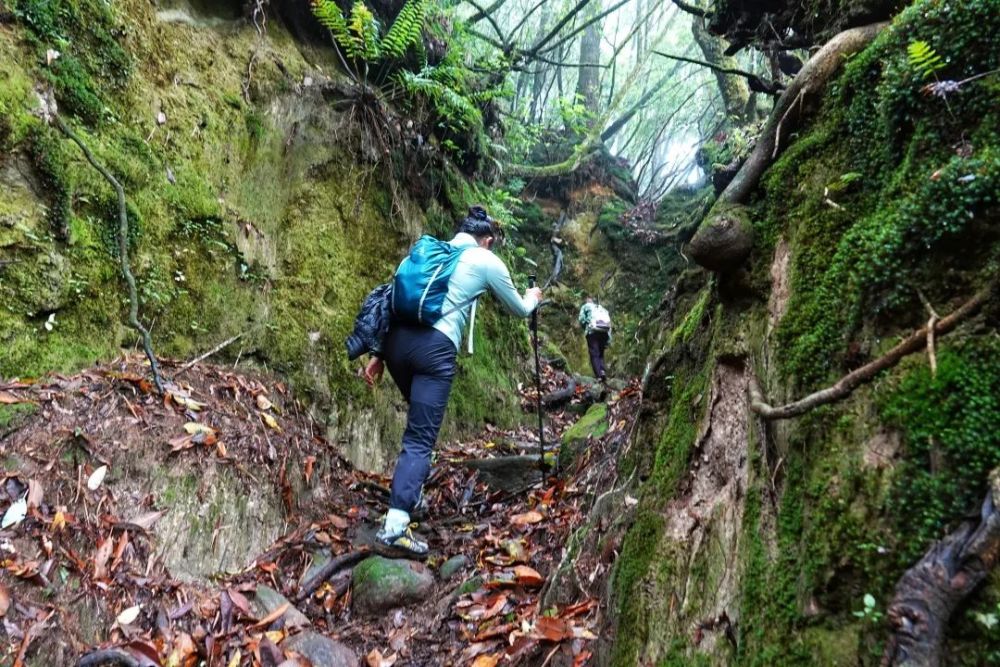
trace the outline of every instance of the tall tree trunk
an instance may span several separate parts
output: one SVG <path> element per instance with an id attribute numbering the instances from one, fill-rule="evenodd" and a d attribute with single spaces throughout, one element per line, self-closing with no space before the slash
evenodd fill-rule
<path id="1" fill-rule="evenodd" d="M 746 120 L 750 93 L 747 82 L 744 77 L 713 70 L 723 101 L 727 117 L 731 122 L 738 125 Z M 707 62 L 722 68 L 739 69 L 739 65 L 732 56 L 725 56 L 726 42 L 722 39 L 713 35 L 708 31 L 705 18 L 692 16 L 692 30 L 695 41 L 699 46 Z"/>
<path id="2" fill-rule="evenodd" d="M 548 72 L 548 68 L 543 68 L 542 63 L 536 63 L 536 69 L 533 76 L 531 93 L 532 97 L 530 115 L 529 117 L 532 122 L 539 122 L 541 118 L 541 112 L 539 106 Z M 533 42 L 538 40 L 549 30 L 551 21 L 551 2 L 545 2 L 542 7 L 538 30 Z"/>
<path id="3" fill-rule="evenodd" d="M 601 35 L 602 21 L 596 21 L 585 29 L 581 37 L 578 76 L 576 92 L 579 100 L 584 104 L 587 109 L 596 113 L 600 107 L 600 69 Z M 588 19 L 600 13 L 602 8 L 601 2 L 591 4 Z"/>

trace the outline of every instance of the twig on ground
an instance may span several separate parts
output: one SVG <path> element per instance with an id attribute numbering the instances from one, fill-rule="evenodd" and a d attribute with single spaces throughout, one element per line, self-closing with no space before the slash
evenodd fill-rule
<path id="1" fill-rule="evenodd" d="M 198 363 L 213 355 L 241 338 L 245 335 L 243 332 L 224 341 L 203 354 L 191 360 L 183 365 L 174 375 L 176 377 L 185 372 Z"/>

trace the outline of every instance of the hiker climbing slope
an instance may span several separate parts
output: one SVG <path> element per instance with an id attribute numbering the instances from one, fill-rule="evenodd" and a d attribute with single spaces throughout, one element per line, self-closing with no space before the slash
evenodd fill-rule
<path id="1" fill-rule="evenodd" d="M 527 318 L 541 301 L 541 289 L 529 288 L 522 297 L 516 290 L 506 266 L 491 250 L 500 238 L 500 229 L 481 206 L 473 206 L 459 228 L 457 235 L 447 244 L 427 236 L 421 238 L 400 265 L 392 286 L 392 320 L 379 356 L 373 356 L 363 372 L 370 385 L 379 379 L 385 366 L 409 405 L 401 452 L 394 471 L 389 508 L 376 538 L 377 543 L 406 555 L 423 556 L 428 552 L 427 544 L 413 536 L 409 528 L 410 514 L 420 501 L 422 486 L 430 470 L 431 456 L 442 422 L 456 368 L 456 356 L 468 320 L 468 349 L 471 354 L 476 303 L 479 296 L 488 290 L 514 315 Z"/>
<path id="2" fill-rule="evenodd" d="M 606 380 L 606 371 L 604 357 L 605 349 L 610 340 L 611 322 L 610 315 L 605 307 L 595 302 L 593 298 L 588 296 L 580 311 L 578 319 L 579 323 L 584 329 L 587 342 L 590 361 L 595 377 L 602 381 Z"/>

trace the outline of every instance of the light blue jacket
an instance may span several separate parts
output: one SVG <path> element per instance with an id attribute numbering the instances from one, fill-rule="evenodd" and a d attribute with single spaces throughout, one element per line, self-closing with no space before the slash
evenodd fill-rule
<path id="1" fill-rule="evenodd" d="M 461 347 L 462 332 L 469 320 L 468 350 L 471 355 L 476 304 L 476 299 L 488 290 L 500 301 L 511 314 L 520 317 L 528 317 L 538 305 L 534 297 L 523 298 L 514 287 L 510 274 L 504 262 L 491 251 L 478 246 L 474 237 L 465 233 L 459 233 L 450 242 L 454 247 L 465 248 L 450 278 L 442 310 L 445 314 L 433 326 L 451 339 L 457 350 Z"/>

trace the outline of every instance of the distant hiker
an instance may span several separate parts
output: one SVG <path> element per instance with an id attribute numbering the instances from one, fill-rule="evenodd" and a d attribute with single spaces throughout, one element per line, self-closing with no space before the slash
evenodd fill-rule
<path id="1" fill-rule="evenodd" d="M 374 353 L 363 372 L 368 384 L 374 384 L 382 375 L 384 364 L 409 405 L 401 452 L 393 476 L 389 510 L 375 539 L 379 544 L 413 556 L 425 556 L 429 547 L 409 531 L 410 513 L 421 503 L 423 484 L 430 470 L 431 454 L 442 423 L 456 367 L 456 358 L 467 319 L 470 354 L 477 298 L 488 290 L 514 315 L 524 318 L 529 316 L 541 300 L 541 289 L 529 288 L 523 297 L 516 291 L 506 265 L 491 250 L 500 237 L 500 230 L 482 206 L 472 206 L 453 240 L 446 243 L 428 236 L 421 237 L 400 265 L 392 284 L 392 320 L 379 353 Z"/>
<path id="2" fill-rule="evenodd" d="M 587 341 L 590 360 L 595 377 L 602 381 L 606 381 L 606 371 L 604 359 L 604 351 L 610 340 L 611 322 L 610 314 L 605 307 L 595 302 L 593 298 L 588 296 L 579 313 L 578 321 L 585 331 L 585 336 Z"/>

